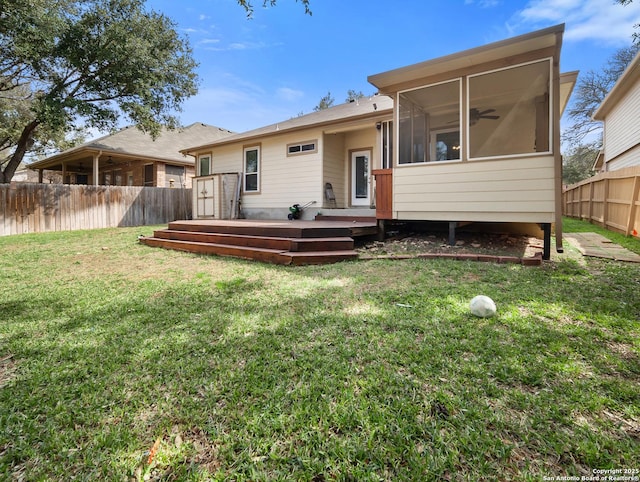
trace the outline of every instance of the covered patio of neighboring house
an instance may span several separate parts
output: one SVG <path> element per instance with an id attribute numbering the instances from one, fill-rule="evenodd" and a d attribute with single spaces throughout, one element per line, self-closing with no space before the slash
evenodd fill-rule
<path id="1" fill-rule="evenodd" d="M 225 129 L 201 123 L 195 123 L 176 130 L 164 129 L 156 139 L 144 133 L 134 126 L 127 127 L 113 134 L 99 138 L 30 164 L 29 169 L 38 171 L 38 182 L 57 182 L 45 179 L 44 172 L 57 172 L 62 183 L 70 184 L 191 188 L 195 169 L 193 157 L 183 155 L 180 151 L 203 138 L 221 139 L 234 133 Z"/>

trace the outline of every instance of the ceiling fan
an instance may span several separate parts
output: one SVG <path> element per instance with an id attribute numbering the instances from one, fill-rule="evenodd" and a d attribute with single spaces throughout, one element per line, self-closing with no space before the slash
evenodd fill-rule
<path id="1" fill-rule="evenodd" d="M 498 115 L 488 115 L 496 111 L 496 109 L 488 109 L 480 111 L 478 108 L 471 108 L 469 112 L 469 124 L 472 125 L 476 124 L 480 119 L 487 119 L 496 120 L 501 117 Z M 459 121 L 455 120 L 449 122 L 449 124 L 456 123 Z"/>
<path id="2" fill-rule="evenodd" d="M 481 119 L 490 119 L 495 120 L 499 119 L 500 115 L 487 115 L 496 111 L 496 109 L 488 109 L 481 111 L 476 108 L 471 108 L 469 114 L 469 121 L 470 125 L 474 125 L 476 123 Z"/>

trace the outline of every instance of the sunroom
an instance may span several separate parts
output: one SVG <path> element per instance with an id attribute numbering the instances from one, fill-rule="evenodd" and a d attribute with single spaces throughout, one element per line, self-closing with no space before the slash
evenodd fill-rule
<path id="1" fill-rule="evenodd" d="M 394 97 L 394 160 L 376 173 L 376 194 L 381 199 L 388 199 L 391 205 L 376 204 L 382 218 L 397 220 L 449 221 L 451 229 L 466 223 L 519 223 L 541 228 L 545 235 L 545 256 L 549 251 L 551 227 L 555 224 L 557 247 L 561 251 L 561 158 L 559 150 L 560 119 L 578 73 L 561 75 L 559 71 L 560 48 L 564 25 L 546 29 L 445 57 L 371 76 L 368 80 L 383 93 Z"/>

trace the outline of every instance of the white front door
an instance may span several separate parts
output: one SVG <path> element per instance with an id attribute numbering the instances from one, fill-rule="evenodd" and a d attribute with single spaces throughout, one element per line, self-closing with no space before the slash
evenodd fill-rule
<path id="1" fill-rule="evenodd" d="M 351 153 L 351 204 L 354 206 L 370 206 L 370 151 L 356 151 Z"/>

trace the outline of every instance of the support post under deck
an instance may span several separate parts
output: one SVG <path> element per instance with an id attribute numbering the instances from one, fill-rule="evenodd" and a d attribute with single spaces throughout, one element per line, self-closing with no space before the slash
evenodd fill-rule
<path id="1" fill-rule="evenodd" d="M 457 226 L 457 222 L 455 222 L 451 221 L 450 223 L 449 221 L 449 234 L 448 241 L 450 246 L 455 246 L 456 244 L 456 240 L 455 231 Z"/>
<path id="2" fill-rule="evenodd" d="M 551 223 L 542 223 L 541 226 L 544 234 L 543 257 L 544 260 L 550 260 L 551 244 Z"/>

